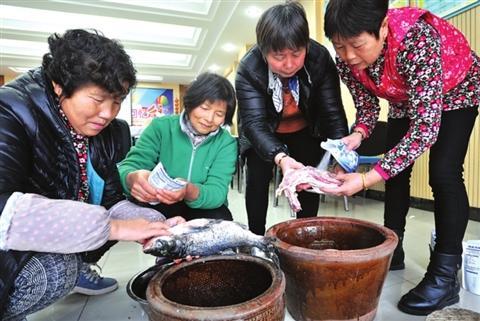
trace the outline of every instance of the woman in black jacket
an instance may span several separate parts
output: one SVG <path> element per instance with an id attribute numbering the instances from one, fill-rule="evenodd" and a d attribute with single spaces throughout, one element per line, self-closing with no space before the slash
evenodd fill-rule
<path id="1" fill-rule="evenodd" d="M 77 283 L 84 262 L 96 262 L 115 240 L 141 241 L 156 235 L 167 234 L 166 229 L 182 219 L 176 218 L 166 222 L 161 214 L 153 210 L 138 207 L 124 200 L 115 161 L 119 149 L 113 122 L 122 101 L 136 81 L 135 70 L 129 57 L 120 44 L 94 32 L 82 30 L 69 30 L 62 36 L 55 34 L 48 38 L 50 52 L 43 57 L 42 67 L 32 70 L 0 88 L 0 320 L 23 320 L 25 316 L 43 308 L 69 293 Z"/>
<path id="2" fill-rule="evenodd" d="M 265 231 L 266 215 L 268 204 L 268 189 L 274 163 L 281 168 L 282 173 L 305 165 L 316 166 L 319 162 L 323 153 L 319 143 L 327 138 L 340 138 L 347 134 L 347 122 L 341 99 L 339 80 L 334 63 L 326 48 L 309 38 L 308 22 L 303 8 L 299 3 L 292 2 L 271 7 L 260 18 L 256 27 L 257 44 L 241 59 L 235 80 L 239 111 L 240 150 L 246 158 L 247 173 L 246 192 L 246 205 L 248 216 L 249 228 L 255 233 L 263 235 Z M 296 217 L 309 217 L 318 215 L 319 195 L 300 191 L 299 198 L 302 208 Z"/>

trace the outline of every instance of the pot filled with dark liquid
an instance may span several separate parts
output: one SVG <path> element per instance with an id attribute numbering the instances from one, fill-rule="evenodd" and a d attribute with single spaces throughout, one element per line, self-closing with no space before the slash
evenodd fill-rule
<path id="1" fill-rule="evenodd" d="M 267 231 L 266 236 L 276 237 L 275 245 L 279 251 L 280 266 L 286 277 L 286 302 L 288 311 L 297 321 L 308 320 L 351 320 L 372 321 L 375 316 L 383 284 L 388 271 L 392 255 L 398 241 L 396 234 L 388 228 L 369 222 L 355 219 L 338 217 L 315 217 L 291 220 L 274 225 Z"/>

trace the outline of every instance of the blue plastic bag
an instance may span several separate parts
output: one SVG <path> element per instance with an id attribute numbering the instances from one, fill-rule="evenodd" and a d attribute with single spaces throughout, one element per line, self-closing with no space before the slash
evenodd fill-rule
<path id="1" fill-rule="evenodd" d="M 358 161 L 359 157 L 357 152 L 352 150 L 348 151 L 344 142 L 340 139 L 333 140 L 328 138 L 326 142 L 321 142 L 321 147 L 331 154 L 342 168 L 349 173 L 355 172 L 358 166 Z"/>

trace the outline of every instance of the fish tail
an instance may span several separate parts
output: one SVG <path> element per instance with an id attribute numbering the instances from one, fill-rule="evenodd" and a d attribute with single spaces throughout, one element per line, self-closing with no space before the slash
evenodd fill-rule
<path id="1" fill-rule="evenodd" d="M 274 244 L 277 239 L 278 238 L 274 237 L 267 236 L 261 238 L 259 244 L 255 245 L 258 247 L 263 251 L 266 252 L 276 252 L 276 248 L 274 245 Z"/>
<path id="2" fill-rule="evenodd" d="M 277 237 L 273 236 L 266 236 L 262 238 L 262 242 L 266 250 L 267 249 L 272 248 L 272 247 L 275 248 L 274 243 L 278 240 Z"/>
<path id="3" fill-rule="evenodd" d="M 263 246 L 262 250 L 265 254 L 265 256 L 269 259 L 275 264 L 277 268 L 280 268 L 280 264 L 278 256 L 278 250 L 276 246 L 274 245 L 277 240 L 278 240 L 276 237 L 272 236 L 267 236 L 262 238 L 262 246 Z"/>

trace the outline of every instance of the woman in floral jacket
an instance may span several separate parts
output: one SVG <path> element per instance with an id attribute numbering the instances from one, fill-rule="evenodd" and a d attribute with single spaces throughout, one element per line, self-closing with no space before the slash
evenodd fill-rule
<path id="1" fill-rule="evenodd" d="M 388 9 L 388 0 L 337 0 L 329 2 L 325 18 L 325 33 L 332 41 L 337 54 L 337 68 L 342 79 L 352 94 L 357 111 L 352 133 L 343 139 L 350 149 L 356 149 L 372 131 L 377 121 L 380 109 L 377 96 L 389 100 L 387 151 L 382 159 L 366 174 L 353 173 L 338 176 L 345 182 L 338 188 L 324 190 L 335 195 L 351 195 L 380 181 L 385 180 L 385 225 L 396 232 L 400 241 L 394 253 L 391 269 L 404 269 L 403 236 L 409 204 L 410 192 L 410 176 L 414 160 L 430 149 L 429 174 L 435 205 L 436 244 L 424 279 L 400 300 L 398 307 L 406 313 L 424 315 L 459 301 L 459 285 L 456 275 L 461 263 L 462 241 L 468 221 L 469 203 L 463 180 L 463 165 L 470 137 L 478 111 L 480 92 L 480 62 L 478 56 L 471 50 L 465 37 L 451 25 L 427 11 L 416 8 Z"/>

